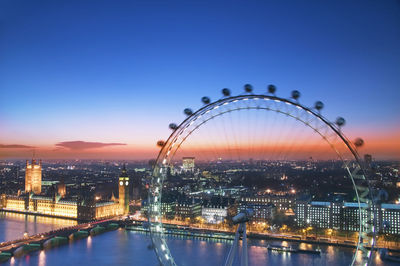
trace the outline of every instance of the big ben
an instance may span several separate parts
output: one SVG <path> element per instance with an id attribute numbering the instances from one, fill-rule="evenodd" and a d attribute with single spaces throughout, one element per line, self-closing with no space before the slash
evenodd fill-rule
<path id="1" fill-rule="evenodd" d="M 123 214 L 128 214 L 129 212 L 129 177 L 128 177 L 125 165 L 124 165 L 121 173 L 119 179 L 119 204 Z"/>

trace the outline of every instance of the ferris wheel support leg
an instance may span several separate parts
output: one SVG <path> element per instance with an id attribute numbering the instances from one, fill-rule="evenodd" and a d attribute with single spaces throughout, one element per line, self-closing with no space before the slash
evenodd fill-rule
<path id="1" fill-rule="evenodd" d="M 247 242 L 246 225 L 247 224 L 243 223 L 242 234 L 242 253 L 241 262 L 241 266 L 248 266 L 248 259 Z"/>
<path id="2" fill-rule="evenodd" d="M 238 248 L 238 244 L 240 237 L 240 232 L 242 228 L 242 224 L 239 224 L 238 228 L 237 228 L 234 241 L 230 250 L 227 258 L 225 264 L 225 266 L 232 266 L 233 262 L 234 259 Z"/>

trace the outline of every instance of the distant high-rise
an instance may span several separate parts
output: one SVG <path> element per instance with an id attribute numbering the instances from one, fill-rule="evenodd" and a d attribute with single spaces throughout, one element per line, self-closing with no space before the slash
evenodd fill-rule
<path id="1" fill-rule="evenodd" d="M 182 167 L 184 171 L 194 171 L 195 165 L 195 157 L 183 157 L 182 160 Z"/>
<path id="2" fill-rule="evenodd" d="M 25 182 L 25 192 L 31 192 L 31 191 L 35 194 L 40 194 L 41 192 L 42 171 L 42 164 L 40 159 L 38 164 L 37 165 L 36 160 L 33 159 L 31 164 L 30 165 L 28 160 L 26 161 Z"/>
<path id="3" fill-rule="evenodd" d="M 368 169 L 370 169 L 372 164 L 372 155 L 368 154 L 367 154 L 364 155 L 365 167 Z"/>
<path id="4" fill-rule="evenodd" d="M 119 179 L 119 204 L 124 214 L 128 214 L 129 212 L 129 179 L 125 165 L 124 165 L 121 173 Z"/>

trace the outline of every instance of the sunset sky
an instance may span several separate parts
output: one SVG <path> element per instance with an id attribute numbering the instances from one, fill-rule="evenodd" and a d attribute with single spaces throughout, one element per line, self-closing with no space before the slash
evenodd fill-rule
<path id="1" fill-rule="evenodd" d="M 325 103 L 324 116 L 333 121 L 340 115 L 347 119 L 343 131 L 351 140 L 361 136 L 366 142 L 360 153 L 371 153 L 377 159 L 400 159 L 400 1 L 306 1 L 263 1 L 32 1 L 2 0 L 0 5 L 0 159 L 31 158 L 33 148 L 37 157 L 45 159 L 58 158 L 146 159 L 155 157 L 158 151 L 156 140 L 166 139 L 171 132 L 168 128 L 170 122 L 180 123 L 184 118 L 183 109 L 189 107 L 195 110 L 201 107 L 201 96 L 208 96 L 214 100 L 221 98 L 221 88 L 230 88 L 233 94 L 241 94 L 245 83 L 252 84 L 256 93 L 266 93 L 267 84 L 276 84 L 278 96 L 289 98 L 292 90 L 299 90 L 302 94 L 299 102 L 311 107 L 317 99 Z"/>

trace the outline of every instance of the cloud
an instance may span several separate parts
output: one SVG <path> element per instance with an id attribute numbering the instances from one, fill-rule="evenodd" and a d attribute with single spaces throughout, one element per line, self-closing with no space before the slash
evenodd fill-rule
<path id="1" fill-rule="evenodd" d="M 31 146 L 16 144 L 0 144 L 0 148 L 9 149 L 13 149 L 28 148 L 36 148 L 32 146 Z"/>
<path id="2" fill-rule="evenodd" d="M 97 148 L 101 148 L 109 146 L 115 146 L 128 145 L 124 143 L 108 143 L 96 142 L 76 141 L 63 141 L 65 142 L 60 142 L 54 145 L 58 148 L 66 148 L 72 150 L 83 150 Z"/>

